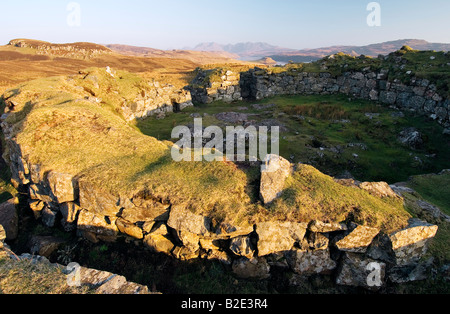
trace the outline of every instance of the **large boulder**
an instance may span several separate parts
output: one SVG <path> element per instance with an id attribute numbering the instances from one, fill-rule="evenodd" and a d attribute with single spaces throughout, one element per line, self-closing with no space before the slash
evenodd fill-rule
<path id="1" fill-rule="evenodd" d="M 333 222 L 327 223 L 320 221 L 314 220 L 309 224 L 308 229 L 313 232 L 318 233 L 326 233 L 338 231 L 345 231 L 349 228 L 348 227 L 345 223 L 341 223 Z"/>
<path id="2" fill-rule="evenodd" d="M 423 136 L 420 132 L 420 131 L 415 128 L 411 127 L 412 128 L 407 128 L 402 131 L 399 135 L 398 140 L 403 144 L 408 147 L 412 149 L 419 149 L 423 146 L 424 142 Z"/>
<path id="3" fill-rule="evenodd" d="M 395 193 L 393 189 L 385 182 L 363 182 L 358 186 L 362 189 L 367 191 L 373 195 L 383 198 L 386 197 L 392 197 L 397 198 L 399 197 L 397 193 Z"/>
<path id="4" fill-rule="evenodd" d="M 0 204 L 0 225 L 2 225 L 6 233 L 6 240 L 13 240 L 17 238 L 18 234 L 18 216 L 14 199 L 12 199 Z"/>
<path id="5" fill-rule="evenodd" d="M 61 213 L 63 218 L 61 219 L 61 223 L 65 231 L 69 232 L 70 231 L 74 230 L 76 227 L 76 223 L 78 216 L 78 215 L 81 210 L 81 209 L 76 203 L 72 202 L 67 202 L 59 205 L 59 210 Z M 32 211 L 35 212 L 40 209 L 40 204 L 34 204 L 32 207 L 30 203 L 30 207 L 34 210 Z"/>
<path id="6" fill-rule="evenodd" d="M 238 236 L 238 237 L 231 239 L 230 246 L 230 250 L 235 254 L 239 256 L 245 257 L 249 259 L 253 258 L 255 254 L 255 248 L 253 243 L 252 242 L 252 238 L 249 236 Z"/>
<path id="7" fill-rule="evenodd" d="M 175 246 L 173 242 L 170 238 L 169 232 L 165 224 L 152 224 L 152 228 L 143 228 L 146 229 L 150 232 L 144 237 L 144 244 L 151 250 L 155 252 L 169 254 L 174 250 Z"/>
<path id="8" fill-rule="evenodd" d="M 150 234 L 146 236 L 145 235 L 144 241 L 145 245 L 153 251 L 156 252 L 161 253 L 170 254 L 175 247 L 175 246 L 171 240 L 166 236 L 159 234 Z"/>
<path id="9" fill-rule="evenodd" d="M 91 212 L 86 210 L 82 210 L 79 214 L 77 223 L 77 227 L 78 231 L 82 233 L 83 236 L 93 242 L 97 242 L 99 240 L 109 241 L 110 242 L 115 240 L 119 231 L 116 225 L 117 217 L 110 217 L 97 215 Z"/>
<path id="10" fill-rule="evenodd" d="M 149 294 L 148 287 L 127 281 L 125 277 L 114 274 L 109 272 L 96 270 L 83 267 L 79 267 L 79 277 L 80 285 L 85 285 L 95 290 L 95 294 Z"/>
<path id="11" fill-rule="evenodd" d="M 282 191 L 283 192 L 286 179 L 290 176 L 292 170 L 291 167 L 291 163 L 282 157 L 275 155 L 271 154 L 266 157 L 262 166 L 261 171 L 261 177 L 260 192 L 261 198 L 264 204 L 268 204 L 272 202 L 281 195 Z"/>
<path id="12" fill-rule="evenodd" d="M 116 225 L 118 229 L 120 232 L 137 239 L 143 239 L 144 235 L 143 230 L 136 225 L 122 218 L 118 218 L 116 221 Z"/>
<path id="13" fill-rule="evenodd" d="M 152 201 L 147 201 L 142 203 L 135 207 L 125 208 L 122 212 L 121 217 L 131 222 L 137 223 L 138 222 L 143 222 L 156 220 L 160 217 L 164 216 L 168 211 L 169 206 L 159 203 Z"/>
<path id="14" fill-rule="evenodd" d="M 93 213 L 104 216 L 117 216 L 121 209 L 119 205 L 119 197 L 115 196 L 90 182 L 85 178 L 80 178 L 78 183 L 79 185 L 79 199 L 81 208 L 85 209 Z"/>
<path id="15" fill-rule="evenodd" d="M 63 239 L 51 236 L 41 236 L 33 235 L 29 241 L 28 245 L 30 249 L 31 254 L 36 255 L 43 256 L 49 258 L 55 250 L 56 250 L 65 242 Z"/>

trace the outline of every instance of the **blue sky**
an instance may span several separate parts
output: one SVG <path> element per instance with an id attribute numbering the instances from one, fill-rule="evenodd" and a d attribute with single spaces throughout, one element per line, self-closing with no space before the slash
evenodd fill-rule
<path id="1" fill-rule="evenodd" d="M 2 15 L 0 22 L 0 44 L 5 44 L 12 38 L 30 38 L 62 43 L 66 42 L 87 41 L 106 44 L 117 43 L 151 47 L 163 49 L 190 47 L 202 42 L 234 43 L 243 42 L 266 42 L 280 46 L 297 49 L 322 47 L 334 45 L 362 45 L 400 39 L 411 38 L 424 39 L 429 41 L 450 43 L 450 0 L 381 0 L 377 1 L 381 6 L 381 27 L 368 27 L 366 20 L 369 13 L 366 9 L 370 0 L 317 0 L 313 1 L 293 0 L 165 0 L 151 1 L 127 0 L 80 0 L 76 1 L 56 0 L 16 0 L 14 1 L 1 1 L 0 8 Z M 67 18 L 71 11 L 67 11 L 67 5 L 71 2 L 77 2 L 81 10 L 80 26 L 72 27 L 68 25 Z"/>

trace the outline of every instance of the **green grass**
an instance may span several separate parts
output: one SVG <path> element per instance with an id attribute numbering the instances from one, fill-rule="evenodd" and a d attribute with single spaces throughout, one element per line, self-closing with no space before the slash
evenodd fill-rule
<path id="1" fill-rule="evenodd" d="M 450 195 L 449 191 L 450 181 L 450 173 L 447 172 L 439 175 L 435 174 L 420 175 L 411 177 L 407 182 L 408 186 L 417 192 L 413 195 L 405 192 L 405 198 L 407 202 L 407 206 L 410 207 L 410 212 L 415 216 L 420 215 L 419 209 L 414 205 L 416 201 L 422 199 L 440 208 L 443 213 L 450 215 Z M 437 258 L 437 262 L 442 265 L 450 260 L 450 251 L 449 247 L 450 241 L 450 223 L 445 221 L 439 221 L 438 224 L 439 228 L 436 236 L 433 240 L 428 255 Z"/>
<path id="2" fill-rule="evenodd" d="M 331 96 L 282 96 L 261 100 L 258 104 L 277 104 L 273 108 L 259 111 L 250 106 L 256 102 L 238 102 L 230 104 L 218 102 L 208 105 L 197 105 L 182 113 L 170 114 L 163 121 L 152 118 L 137 121 L 136 126 L 145 134 L 163 140 L 171 140 L 171 132 L 174 126 L 193 124 L 194 119 L 191 115 L 203 116 L 203 126 L 217 125 L 224 128 L 226 124 L 216 119 L 213 115 L 223 112 L 239 112 L 249 114 L 249 120 L 262 121 L 268 119 L 276 119 L 288 129 L 281 134 L 280 149 L 281 155 L 287 159 L 294 158 L 290 161 L 307 163 L 330 175 L 337 176 L 348 170 L 360 181 L 385 181 L 391 183 L 407 180 L 412 175 L 437 172 L 450 167 L 450 139 L 442 135 L 443 127 L 434 121 L 406 112 L 403 118 L 393 117 L 393 110 L 369 101 L 351 100 L 341 94 Z M 416 127 L 424 136 L 425 144 L 419 151 L 401 145 L 397 139 L 400 132 L 407 127 Z M 375 113 L 380 115 L 369 120 L 365 113 Z M 347 147 L 352 143 L 361 143 L 365 146 Z M 342 153 L 335 153 L 338 147 L 342 147 Z M 420 164 L 414 157 L 420 158 Z M 357 153 L 358 159 L 352 155 Z M 320 147 L 326 148 L 320 151 Z"/>
<path id="3" fill-rule="evenodd" d="M 269 209 L 275 216 L 284 217 L 292 216 L 293 220 L 304 221 L 311 219 L 322 221 L 338 222 L 347 221 L 353 221 L 363 225 L 381 228 L 387 232 L 397 230 L 406 226 L 410 216 L 404 209 L 403 204 L 403 200 L 399 198 L 385 198 L 381 199 L 371 195 L 366 191 L 352 187 L 344 186 L 334 181 L 333 178 L 323 174 L 311 166 L 305 165 L 300 165 L 292 177 L 288 179 L 283 194 Z M 296 207 L 296 211 L 291 209 Z"/>
<path id="4" fill-rule="evenodd" d="M 450 215 L 450 195 L 449 191 L 450 183 L 450 173 L 439 175 L 421 175 L 412 177 L 408 183 L 408 185 L 416 191 L 425 199 L 431 203 L 437 206 L 444 212 L 448 215 Z"/>
<path id="5" fill-rule="evenodd" d="M 67 284 L 67 276 L 63 273 L 61 269 L 51 265 L 51 264 L 40 263 L 34 264 L 28 260 L 18 261 L 6 259 L 0 259 L 0 294 L 90 294 L 88 287 L 69 287 Z"/>
<path id="6" fill-rule="evenodd" d="M 226 162 L 202 163 L 173 162 L 170 155 L 171 144 L 162 142 L 143 134 L 132 125 L 128 124 L 115 109 L 111 99 L 101 103 L 85 101 L 86 92 L 76 86 L 92 88 L 91 82 L 80 77 L 69 80 L 62 78 L 53 78 L 35 81 L 19 86 L 18 94 L 12 97 L 18 104 L 15 111 L 8 118 L 8 122 L 14 125 L 17 142 L 26 151 L 29 163 L 42 165 L 42 172 L 54 170 L 79 176 L 98 186 L 116 195 L 146 190 L 152 193 L 155 197 L 169 201 L 174 204 L 183 204 L 195 212 L 220 218 L 225 216 L 221 211 L 230 215 L 226 219 L 245 221 L 248 214 L 245 209 L 249 202 L 249 198 L 246 193 L 247 176 L 243 171 Z M 94 70 L 99 86 L 97 97 L 103 97 L 106 93 L 102 88 L 113 85 L 117 91 L 136 87 L 136 81 L 132 74 L 120 75 L 131 79 L 112 78 L 101 70 Z M 26 105 L 22 104 L 27 99 L 33 99 Z M 135 92 L 128 91 L 127 97 Z"/>
<path id="7" fill-rule="evenodd" d="M 271 67 L 266 71 L 273 73 L 282 73 L 284 72 L 294 74 L 297 72 L 318 73 L 325 72 L 329 73 L 334 77 L 341 75 L 345 72 L 352 71 L 361 71 L 364 69 L 369 69 L 373 71 L 376 71 L 380 69 L 382 62 L 378 59 L 364 56 L 356 57 L 344 54 L 345 53 L 338 53 L 333 55 L 311 63 L 297 63 L 289 64 L 283 67 Z"/>

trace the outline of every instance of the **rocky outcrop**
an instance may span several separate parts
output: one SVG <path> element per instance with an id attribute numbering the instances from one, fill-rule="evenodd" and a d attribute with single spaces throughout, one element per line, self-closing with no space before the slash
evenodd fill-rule
<path id="1" fill-rule="evenodd" d="M 414 219 L 407 228 L 389 235 L 392 245 L 392 249 L 394 252 L 396 263 L 400 266 L 410 265 L 418 262 L 423 255 L 427 252 L 427 248 L 430 239 L 434 238 L 438 230 L 438 226 L 429 224 L 420 220 Z"/>
<path id="2" fill-rule="evenodd" d="M 41 55 L 47 55 L 70 58 L 83 59 L 88 59 L 101 56 L 103 55 L 112 54 L 112 52 L 109 48 L 96 44 L 90 43 L 86 43 L 56 44 L 43 41 L 34 40 L 26 39 L 14 39 L 9 42 L 8 45 L 16 47 L 25 48 L 30 48 L 35 50 L 36 54 Z"/>
<path id="3" fill-rule="evenodd" d="M 250 224 L 240 221 L 238 214 L 223 222 L 220 214 L 210 218 L 205 212 L 210 208 L 204 208 L 191 211 L 191 207 L 176 198 L 156 197 L 152 186 L 138 187 L 136 191 L 115 192 L 100 184 L 103 168 L 94 168 L 100 173 L 96 181 L 82 173 L 71 173 L 69 169 L 57 171 L 39 164 L 37 156 L 33 159 L 29 158 L 31 149 L 25 145 L 20 146 L 13 130 L 16 125 L 9 125 L 7 119 L 3 119 L 2 126 L 9 149 L 8 159 L 14 184 L 30 196 L 30 205 L 35 217 L 49 227 L 57 226 L 59 222 L 67 230 L 76 230 L 78 234 L 93 242 L 114 241 L 119 237 L 141 241 L 148 249 L 184 260 L 201 258 L 221 261 L 235 271 L 236 275 L 245 278 L 267 278 L 280 267 L 301 275 L 342 273 L 342 278 L 349 267 L 339 267 L 346 263 L 350 265 L 352 258 L 342 259 L 343 254 L 356 254 L 363 262 L 368 259 L 385 263 L 388 274 L 390 267 L 405 267 L 417 262 L 426 250 L 427 244 L 435 235 L 437 226 L 414 222 L 409 228 L 387 235 L 369 226 L 356 226 L 349 215 L 345 221 L 302 221 L 297 218 L 273 217 L 268 209 L 271 203 L 281 196 L 284 188 L 289 179 L 293 165 L 279 156 L 269 155 L 262 169 L 260 191 L 263 203 L 269 205 L 266 209 L 259 205 L 255 211 L 267 211 L 267 215 L 261 215 Z M 147 107 L 146 100 L 153 97 L 145 90 L 135 97 L 143 106 L 137 104 L 133 94 L 123 105 L 130 110 L 129 119 L 140 117 L 165 107 Z M 359 188 L 364 189 L 380 198 L 397 196 L 386 183 L 374 184 L 362 184 Z M 324 87 L 310 81 L 315 91 L 320 92 Z M 332 79 L 321 74 L 313 74 L 318 79 Z M 224 76 L 231 81 L 232 73 L 226 72 Z M 282 77 L 270 83 L 284 82 Z M 250 71 L 250 75 L 267 75 Z M 13 108 L 14 104 L 9 100 L 8 106 Z M 352 80 L 363 80 L 363 75 Z M 301 73 L 305 80 L 309 74 Z M 220 86 L 228 91 L 229 86 Z M 90 73 L 80 80 L 86 80 Z M 108 75 L 115 75 L 110 70 Z M 206 207 L 213 205 L 204 203 Z"/>

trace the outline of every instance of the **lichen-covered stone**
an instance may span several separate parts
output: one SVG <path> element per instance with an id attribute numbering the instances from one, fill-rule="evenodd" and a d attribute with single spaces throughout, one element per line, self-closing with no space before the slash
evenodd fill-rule
<path id="1" fill-rule="evenodd" d="M 427 223 L 417 219 L 412 219 L 408 227 L 404 229 L 389 235 L 396 260 L 397 265 L 406 265 L 418 262 L 420 259 L 427 251 L 429 241 L 434 238 L 438 230 L 438 226 Z"/>
<path id="2" fill-rule="evenodd" d="M 259 256 L 264 256 L 273 253 L 291 250 L 296 242 L 302 241 L 305 235 L 307 228 L 307 223 L 279 222 L 275 221 L 273 222 L 266 222 L 257 225 L 256 231 L 258 235 L 258 248 Z"/>
<path id="3" fill-rule="evenodd" d="M 77 223 L 77 227 L 79 231 L 86 231 L 98 235 L 109 237 L 116 237 L 119 231 L 115 223 L 117 219 L 113 217 L 99 216 L 86 210 L 82 210 L 79 214 Z"/>
<path id="4" fill-rule="evenodd" d="M 345 253 L 337 273 L 336 282 L 339 285 L 359 287 L 376 290 L 380 289 L 385 284 L 386 270 L 386 264 L 366 257 L 361 254 Z"/>
<path id="5" fill-rule="evenodd" d="M 199 235 L 205 235 L 209 233 L 211 229 L 212 224 L 210 219 L 201 215 L 197 215 L 191 212 L 187 209 L 182 206 L 173 206 L 170 212 L 169 218 L 168 223 L 167 221 L 168 226 L 176 230 L 187 231 Z"/>
<path id="6" fill-rule="evenodd" d="M 285 181 L 291 173 L 291 166 L 290 162 L 283 158 L 279 156 L 275 155 L 267 155 L 261 170 L 261 176 L 260 193 L 262 200 L 264 204 L 268 204 L 272 202 L 281 195 L 284 188 Z"/>
<path id="7" fill-rule="evenodd" d="M 249 279 L 266 279 L 270 277 L 270 267 L 265 258 L 262 257 L 249 259 L 244 257 L 234 261 L 232 265 L 232 269 L 234 274 L 240 278 Z"/>
<path id="8" fill-rule="evenodd" d="M 337 265 L 335 261 L 331 259 L 330 252 L 331 250 L 328 249 L 324 250 L 309 251 L 301 250 L 293 250 L 286 253 L 286 258 L 288 263 L 293 271 L 298 274 L 320 274 L 329 273 L 335 269 Z"/>
<path id="9" fill-rule="evenodd" d="M 336 246 L 339 250 L 347 252 L 360 253 L 365 253 L 367 249 L 372 242 L 375 237 L 379 234 L 380 230 L 376 228 L 373 228 L 365 226 L 358 226 L 352 231 L 342 239 L 336 242 Z"/>

